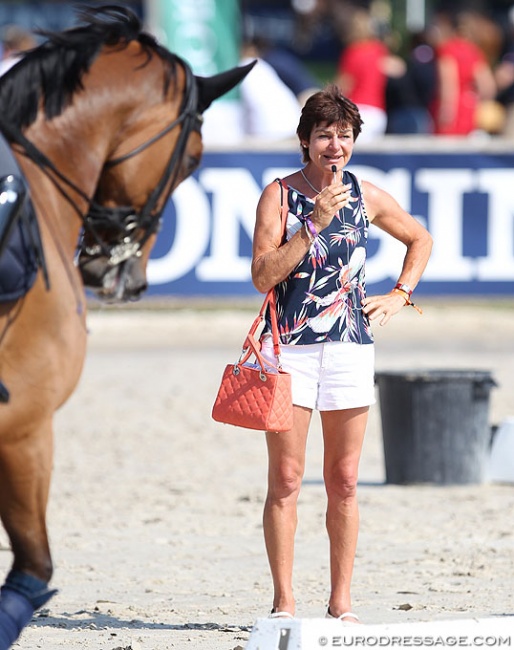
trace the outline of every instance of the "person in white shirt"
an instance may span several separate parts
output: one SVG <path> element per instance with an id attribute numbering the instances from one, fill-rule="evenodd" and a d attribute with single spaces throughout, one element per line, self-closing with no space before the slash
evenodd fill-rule
<path id="1" fill-rule="evenodd" d="M 4 74 L 22 58 L 23 52 L 30 49 L 36 45 L 34 37 L 28 32 L 16 25 L 8 25 L 1 30 L 0 37 L 3 49 L 2 57 L 0 61 L 0 76 Z"/>
<path id="2" fill-rule="evenodd" d="M 257 58 L 258 62 L 252 71 L 241 84 L 239 88 L 242 106 L 242 113 L 243 127 L 245 135 L 262 139 L 277 140 L 292 138 L 296 138 L 296 128 L 301 112 L 301 106 L 295 94 L 281 79 L 272 66 L 259 56 L 258 51 L 250 44 L 243 46 L 241 66 Z"/>

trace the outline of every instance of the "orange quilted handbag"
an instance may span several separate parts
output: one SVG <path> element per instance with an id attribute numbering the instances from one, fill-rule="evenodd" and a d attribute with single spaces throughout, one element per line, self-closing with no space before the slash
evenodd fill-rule
<path id="1" fill-rule="evenodd" d="M 245 340 L 240 358 L 237 362 L 226 366 L 212 411 L 212 418 L 217 421 L 249 429 L 276 432 L 290 431 L 293 424 L 293 412 L 290 374 L 282 370 L 280 363 L 280 349 L 274 288 L 267 294 L 258 316 L 252 325 Z M 255 335 L 259 326 L 264 321 L 267 305 L 269 304 L 274 352 L 277 362 L 276 366 L 270 365 L 263 357 L 260 351 L 260 344 Z M 282 199 L 286 188 L 280 180 L 282 209 L 281 214 L 283 233 L 285 229 L 288 209 L 287 202 Z M 249 362 L 253 354 L 256 362 Z"/>
<path id="2" fill-rule="evenodd" d="M 235 363 L 226 366 L 212 412 L 213 420 L 245 428 L 275 432 L 289 431 L 293 424 L 293 413 L 290 374 L 281 369 L 279 359 L 279 347 L 274 290 L 272 289 L 267 295 L 260 312 L 253 324 L 246 338 L 240 359 Z M 264 318 L 265 310 L 269 302 L 274 346 L 277 357 L 277 366 L 270 365 L 262 356 L 259 343 L 255 337 L 256 330 Z M 253 354 L 256 362 L 249 362 Z"/>

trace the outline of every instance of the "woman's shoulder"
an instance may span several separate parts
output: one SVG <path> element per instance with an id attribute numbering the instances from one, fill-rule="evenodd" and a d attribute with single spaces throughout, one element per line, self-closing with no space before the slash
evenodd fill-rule
<path id="1" fill-rule="evenodd" d="M 301 174 L 299 170 L 298 170 L 278 180 L 282 180 L 290 189 L 295 189 L 302 179 Z"/>
<path id="2" fill-rule="evenodd" d="M 293 186 L 295 174 L 293 174 L 282 178 L 277 178 L 264 187 L 259 202 L 259 206 L 274 204 L 281 205 L 285 200 L 291 205 L 295 204 L 299 199 L 299 197 L 305 196 Z"/>
<path id="3" fill-rule="evenodd" d="M 263 189 L 261 194 L 259 203 L 261 204 L 269 201 L 273 201 L 280 200 L 281 195 L 283 191 L 283 186 L 280 179 L 277 178 L 273 181 L 267 184 Z"/>
<path id="4" fill-rule="evenodd" d="M 279 178 L 275 179 L 277 185 L 281 185 L 288 193 L 291 197 L 293 201 L 297 200 L 299 198 L 307 199 L 312 202 L 314 199 L 309 196 L 305 191 L 305 182 L 303 179 L 300 171 L 296 171 L 291 174 L 280 179 Z"/>

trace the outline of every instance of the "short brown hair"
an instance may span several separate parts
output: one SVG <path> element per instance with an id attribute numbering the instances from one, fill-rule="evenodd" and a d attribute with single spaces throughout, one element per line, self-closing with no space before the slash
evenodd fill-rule
<path id="1" fill-rule="evenodd" d="M 342 95 L 338 85 L 330 84 L 324 89 L 310 96 L 307 100 L 302 110 L 297 130 L 296 132 L 301 142 L 309 140 L 314 127 L 323 123 L 328 125 L 337 124 L 343 127 L 351 127 L 355 141 L 358 137 L 363 123 L 357 106 L 347 98 Z M 302 160 L 305 164 L 310 160 L 308 147 L 301 145 L 302 151 Z"/>

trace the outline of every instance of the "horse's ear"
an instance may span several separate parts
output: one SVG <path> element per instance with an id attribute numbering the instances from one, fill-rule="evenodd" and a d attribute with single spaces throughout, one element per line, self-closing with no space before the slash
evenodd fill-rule
<path id="1" fill-rule="evenodd" d="M 198 90 L 198 112 L 203 113 L 211 104 L 216 99 L 228 92 L 244 79 L 257 62 L 257 59 L 246 65 L 234 68 L 210 77 L 205 77 L 195 76 Z"/>

